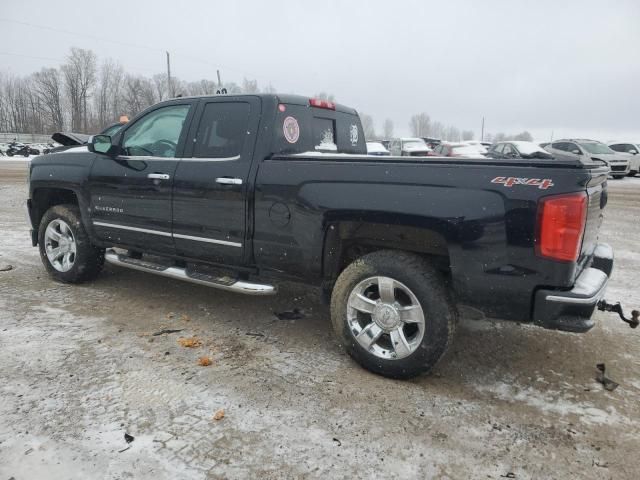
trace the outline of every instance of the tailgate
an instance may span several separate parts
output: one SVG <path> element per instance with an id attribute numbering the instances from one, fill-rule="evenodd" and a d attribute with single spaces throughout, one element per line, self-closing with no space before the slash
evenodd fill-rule
<path id="1" fill-rule="evenodd" d="M 582 244 L 581 255 L 579 261 L 579 267 L 578 272 L 582 270 L 590 262 L 597 244 L 600 227 L 603 219 L 603 211 L 607 203 L 607 180 L 608 168 L 596 168 L 591 170 L 592 177 L 587 186 L 588 202 L 588 206 L 587 219 Z"/>

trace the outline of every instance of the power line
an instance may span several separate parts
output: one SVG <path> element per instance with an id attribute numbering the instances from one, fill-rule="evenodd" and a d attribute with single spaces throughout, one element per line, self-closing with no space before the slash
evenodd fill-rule
<path id="1" fill-rule="evenodd" d="M 160 48 L 134 44 L 97 36 L 89 34 L 76 32 L 52 27 L 44 25 L 35 24 L 18 20 L 4 18 L 0 17 L 0 21 L 22 25 L 66 34 L 89 38 L 100 41 L 116 44 L 118 45 L 151 50 L 156 51 L 165 51 Z"/>
<path id="2" fill-rule="evenodd" d="M 111 39 L 84 33 L 76 32 L 64 29 L 61 29 L 45 25 L 36 24 L 19 20 L 0 17 L 0 21 L 8 23 L 12 23 L 25 26 L 76 36 L 89 38 L 100 41 L 128 47 L 151 50 L 157 52 L 166 52 L 166 48 L 153 47 L 145 45 L 135 44 Z M 250 76 L 256 79 L 260 78 L 264 81 L 264 77 L 253 74 L 250 72 L 243 72 L 239 70 L 220 65 L 216 65 L 210 62 L 183 52 L 171 50 L 173 54 L 185 59 L 206 65 L 215 69 L 220 68 L 241 74 Z"/>
<path id="3" fill-rule="evenodd" d="M 11 56 L 29 58 L 37 59 L 42 60 L 63 61 L 65 60 L 58 58 L 45 57 L 28 55 L 16 53 L 6 52 L 0 52 L 0 55 L 4 55 Z"/>

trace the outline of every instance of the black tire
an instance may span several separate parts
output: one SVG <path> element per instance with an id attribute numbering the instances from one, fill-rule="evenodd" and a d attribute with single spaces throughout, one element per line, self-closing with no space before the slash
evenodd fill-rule
<path id="1" fill-rule="evenodd" d="M 635 177 L 638 172 L 634 170 L 631 170 L 627 176 L 631 177 Z"/>
<path id="2" fill-rule="evenodd" d="M 626 176 L 624 175 L 613 175 L 613 178 L 617 180 L 623 179 Z"/>
<path id="3" fill-rule="evenodd" d="M 350 356 L 366 369 L 383 376 L 401 379 L 410 378 L 431 371 L 445 353 L 453 338 L 458 318 L 458 314 L 451 291 L 444 276 L 422 257 L 404 252 L 387 250 L 370 253 L 353 262 L 340 274 L 333 289 L 331 301 L 331 317 L 334 330 Z M 362 281 L 373 276 L 387 276 L 407 286 L 418 300 L 424 313 L 425 329 L 422 341 L 412 353 L 402 359 L 385 359 L 375 355 L 357 342 L 349 327 L 347 319 L 347 303 L 352 290 Z"/>
<path id="4" fill-rule="evenodd" d="M 38 237 L 39 248 L 41 259 L 49 275 L 57 280 L 67 283 L 81 283 L 95 278 L 102 270 L 104 263 L 104 249 L 92 245 L 88 235 L 82 223 L 80 211 L 77 205 L 65 204 L 51 207 L 43 216 L 39 226 Z M 61 220 L 69 226 L 75 240 L 76 252 L 72 267 L 67 271 L 59 271 L 53 266 L 46 253 L 45 232 L 50 223 L 57 219 Z"/>

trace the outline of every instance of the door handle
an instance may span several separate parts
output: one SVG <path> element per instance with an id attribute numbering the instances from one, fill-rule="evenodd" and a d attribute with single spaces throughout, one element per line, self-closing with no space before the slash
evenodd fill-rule
<path id="1" fill-rule="evenodd" d="M 242 179 L 238 178 L 224 177 L 219 177 L 217 178 L 216 179 L 216 183 L 228 185 L 240 185 L 243 183 Z"/>
<path id="2" fill-rule="evenodd" d="M 170 175 L 169 174 L 155 173 L 149 173 L 148 175 L 147 173 L 147 178 L 151 179 L 168 180 L 170 179 Z"/>

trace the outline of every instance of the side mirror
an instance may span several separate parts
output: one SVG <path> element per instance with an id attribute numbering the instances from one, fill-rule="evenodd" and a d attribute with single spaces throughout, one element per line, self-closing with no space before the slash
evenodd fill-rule
<path id="1" fill-rule="evenodd" d="M 634 149 L 632 149 L 627 152 L 634 155 L 638 154 L 638 151 Z"/>
<path id="2" fill-rule="evenodd" d="M 581 153 L 580 150 L 576 149 L 572 150 L 572 153 L 578 155 L 582 154 Z"/>
<path id="3" fill-rule="evenodd" d="M 112 146 L 111 137 L 107 135 L 95 135 L 90 138 L 87 146 L 90 152 L 104 154 L 108 153 Z"/>

